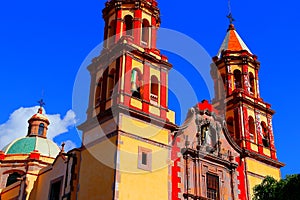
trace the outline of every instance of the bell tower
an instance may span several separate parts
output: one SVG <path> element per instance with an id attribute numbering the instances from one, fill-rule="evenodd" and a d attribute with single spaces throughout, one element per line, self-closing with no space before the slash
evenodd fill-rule
<path id="1" fill-rule="evenodd" d="M 231 20 L 226 36 L 219 51 L 217 56 L 213 58 L 212 76 L 215 84 L 215 98 L 213 101 L 214 105 L 224 116 L 226 120 L 228 130 L 232 137 L 240 147 L 244 150 L 245 154 L 241 156 L 239 168 L 245 176 L 245 182 L 240 184 L 240 187 L 244 184 L 246 188 L 240 188 L 243 191 L 248 191 L 248 195 L 247 199 L 251 199 L 252 188 L 262 180 L 265 176 L 269 175 L 275 178 L 280 178 L 280 167 L 285 165 L 277 160 L 272 121 L 272 117 L 275 112 L 271 109 L 271 105 L 266 102 L 261 98 L 259 86 L 259 75 L 260 63 L 257 59 L 257 56 L 252 53 L 237 32 Z M 247 169 L 242 167 L 247 165 Z"/>
<path id="2" fill-rule="evenodd" d="M 172 67 L 166 56 L 162 55 L 156 47 L 157 30 L 160 25 L 160 12 L 156 0 L 111 0 L 106 2 L 103 12 L 103 18 L 105 22 L 103 50 L 99 56 L 94 59 L 88 68 L 91 78 L 89 103 L 86 122 L 79 126 L 83 133 L 82 140 L 82 160 L 80 170 L 80 191 L 94 191 L 90 193 L 79 193 L 79 199 L 92 199 L 97 196 L 101 199 L 150 199 L 170 199 L 171 183 L 171 139 L 172 133 L 177 127 L 175 123 L 175 113 L 168 109 L 168 73 Z"/>
<path id="3" fill-rule="evenodd" d="M 94 59 L 92 64 L 88 68 L 90 72 L 92 82 L 90 90 L 90 97 L 88 113 L 88 118 L 105 115 L 110 110 L 117 107 L 130 110 L 146 116 L 152 116 L 160 121 L 169 121 L 167 104 L 168 72 L 172 67 L 166 56 L 162 55 L 156 47 L 157 30 L 160 25 L 160 14 L 156 0 L 123 1 L 111 0 L 106 3 L 103 12 L 103 17 L 105 21 L 104 38 L 104 48 L 100 56 Z"/>

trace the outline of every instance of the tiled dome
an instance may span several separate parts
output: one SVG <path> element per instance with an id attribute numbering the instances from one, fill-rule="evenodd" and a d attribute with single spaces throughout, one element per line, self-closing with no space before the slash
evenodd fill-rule
<path id="1" fill-rule="evenodd" d="M 41 155 L 50 157 L 54 158 L 59 154 L 60 150 L 58 146 L 52 141 L 48 139 L 40 137 L 25 137 L 17 139 L 5 147 L 2 151 L 6 154 L 29 154 L 35 150 L 42 154 Z"/>

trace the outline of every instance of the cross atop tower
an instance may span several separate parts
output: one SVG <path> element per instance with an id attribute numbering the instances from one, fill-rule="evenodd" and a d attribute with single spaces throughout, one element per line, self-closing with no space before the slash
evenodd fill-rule
<path id="1" fill-rule="evenodd" d="M 230 24 L 234 24 L 233 23 L 235 20 L 233 17 L 232 13 L 230 12 L 228 16 L 226 17 L 230 20 Z"/>
<path id="2" fill-rule="evenodd" d="M 45 103 L 43 99 L 42 100 L 41 98 L 38 102 L 41 108 L 42 107 L 46 104 Z"/>
<path id="3" fill-rule="evenodd" d="M 44 105 L 45 107 L 45 103 L 43 99 L 40 99 L 38 102 L 40 106 L 39 111 L 38 109 L 38 113 L 42 114 L 43 113 L 43 109 L 42 109 Z"/>

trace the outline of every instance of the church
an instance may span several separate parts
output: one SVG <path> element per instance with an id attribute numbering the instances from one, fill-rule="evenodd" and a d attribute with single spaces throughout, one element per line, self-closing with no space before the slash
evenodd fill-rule
<path id="1" fill-rule="evenodd" d="M 86 121 L 78 127 L 82 132 L 82 147 L 65 152 L 63 144 L 61 148 L 47 138 L 47 130 L 51 123 L 43 111 L 43 102 L 35 115 L 28 120 L 28 132 L 21 138 L 13 141 L 0 151 L 0 200 L 38 200 L 42 199 L 57 200 L 94 200 L 136 200 L 147 200 L 151 199 L 164 200 L 251 200 L 253 195 L 253 187 L 261 182 L 267 175 L 281 179 L 280 168 L 285 165 L 277 159 L 272 121 L 274 112 L 269 104 L 261 98 L 259 86 L 259 75 L 260 63 L 257 56 L 251 52 L 239 35 L 234 25 L 230 23 L 224 40 L 217 55 L 213 57 L 211 67 L 211 74 L 215 88 L 215 99 L 195 102 L 195 106 L 186 111 L 187 115 L 184 123 L 180 125 L 175 123 L 175 112 L 168 108 L 168 75 L 173 66 L 168 59 L 156 46 L 157 32 L 161 24 L 160 12 L 157 0 L 108 0 L 103 10 L 103 18 L 105 22 L 104 47 L 99 56 L 93 59 L 87 69 L 90 74 L 90 91 Z"/>

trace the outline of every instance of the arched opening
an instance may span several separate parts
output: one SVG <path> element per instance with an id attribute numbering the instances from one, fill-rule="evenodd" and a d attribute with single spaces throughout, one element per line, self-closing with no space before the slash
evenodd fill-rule
<path id="1" fill-rule="evenodd" d="M 254 120 L 252 116 L 251 115 L 248 119 L 249 132 L 250 136 L 250 141 L 255 143 L 256 141 L 256 137 L 255 124 Z"/>
<path id="2" fill-rule="evenodd" d="M 140 99 L 141 99 L 141 73 L 138 69 L 134 69 L 132 70 L 131 79 L 131 87 L 132 97 L 134 97 Z"/>
<path id="3" fill-rule="evenodd" d="M 99 106 L 102 99 L 101 97 L 102 95 L 103 79 L 101 78 L 98 82 L 97 84 L 95 96 L 95 107 Z"/>
<path id="4" fill-rule="evenodd" d="M 226 124 L 227 122 L 227 127 L 228 131 L 233 139 L 234 137 L 234 122 L 232 117 L 230 117 L 228 118 Z"/>
<path id="5" fill-rule="evenodd" d="M 241 72 L 238 70 L 234 70 L 234 79 L 235 89 L 242 88 Z"/>
<path id="6" fill-rule="evenodd" d="M 265 122 L 261 122 L 262 133 L 263 137 L 262 140 L 264 148 L 265 147 L 269 147 L 270 145 L 270 141 L 268 128 Z"/>
<path id="7" fill-rule="evenodd" d="M 9 175 L 7 179 L 6 186 L 7 188 L 8 186 L 13 184 L 13 183 L 17 182 L 19 178 L 21 178 L 22 175 L 21 174 L 17 172 L 14 172 L 10 174 Z"/>
<path id="8" fill-rule="evenodd" d="M 147 44 L 149 43 L 150 29 L 150 24 L 148 20 L 147 19 L 143 19 L 142 26 L 142 42 L 143 42 Z"/>
<path id="9" fill-rule="evenodd" d="M 111 45 L 115 42 L 116 28 L 116 24 L 115 20 L 112 20 L 109 26 L 108 42 L 109 44 L 107 45 Z"/>
<path id="10" fill-rule="evenodd" d="M 124 19 L 125 23 L 125 27 L 126 35 L 131 36 L 132 36 L 133 32 L 132 30 L 133 28 L 133 17 L 130 15 L 126 15 Z"/>
<path id="11" fill-rule="evenodd" d="M 250 72 L 249 75 L 250 88 L 250 92 L 253 94 L 255 93 L 255 80 L 254 76 L 252 72 Z"/>
<path id="12" fill-rule="evenodd" d="M 44 131 L 44 127 L 45 128 L 43 123 L 40 123 L 39 125 L 38 134 L 39 136 L 43 136 Z"/>
<path id="13" fill-rule="evenodd" d="M 108 77 L 108 98 L 112 96 L 115 84 L 115 78 L 116 76 L 115 69 L 112 69 L 109 74 Z"/>
<path id="14" fill-rule="evenodd" d="M 153 75 L 151 77 L 151 87 L 150 98 L 152 102 L 153 103 L 157 103 L 158 101 L 159 86 L 159 82 L 157 77 Z"/>

